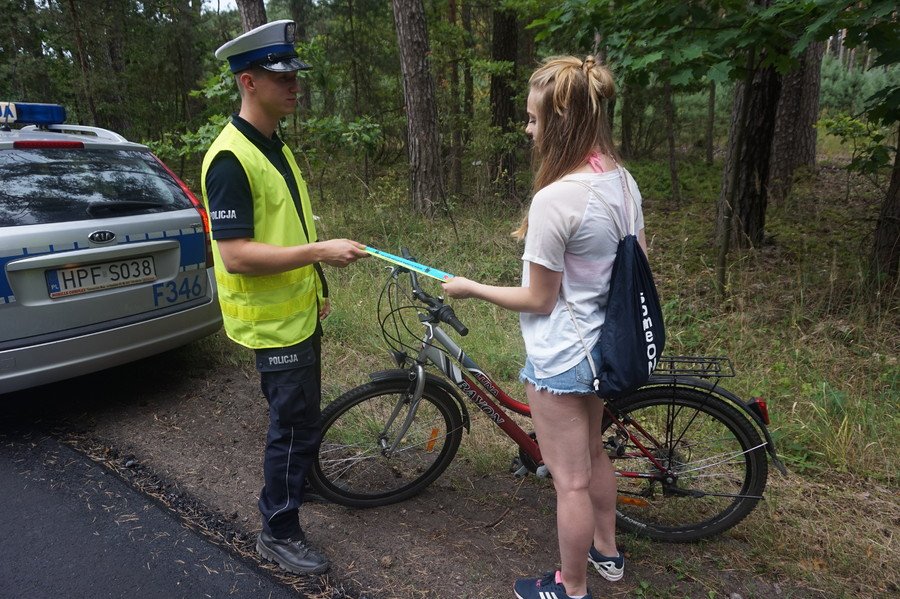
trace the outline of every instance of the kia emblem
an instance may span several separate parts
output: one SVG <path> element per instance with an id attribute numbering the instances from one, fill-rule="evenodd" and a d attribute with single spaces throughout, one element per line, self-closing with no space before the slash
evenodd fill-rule
<path id="1" fill-rule="evenodd" d="M 91 233 L 88 237 L 90 241 L 95 243 L 102 244 L 111 242 L 116 239 L 116 234 L 114 232 L 106 230 L 101 230 Z"/>

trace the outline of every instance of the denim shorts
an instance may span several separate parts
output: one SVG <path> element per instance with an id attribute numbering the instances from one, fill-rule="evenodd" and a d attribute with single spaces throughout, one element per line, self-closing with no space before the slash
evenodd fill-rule
<path id="1" fill-rule="evenodd" d="M 594 377 L 587 356 L 582 361 L 562 373 L 546 378 L 537 378 L 532 361 L 527 358 L 524 366 L 519 375 L 519 380 L 524 383 L 530 383 L 539 391 L 547 391 L 556 395 L 583 394 L 594 394 L 593 381 Z M 599 343 L 592 350 L 591 354 L 595 367 L 599 364 L 600 356 Z"/>

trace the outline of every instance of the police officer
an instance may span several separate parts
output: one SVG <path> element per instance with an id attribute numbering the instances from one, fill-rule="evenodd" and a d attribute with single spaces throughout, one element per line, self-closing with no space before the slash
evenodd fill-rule
<path id="1" fill-rule="evenodd" d="M 241 106 L 208 150 L 202 165 L 202 192 L 211 220 L 216 279 L 226 334 L 234 341 L 254 350 L 263 392 L 269 404 L 269 426 L 264 456 L 264 485 L 258 503 L 263 521 L 256 547 L 261 556 L 296 574 L 319 574 L 330 568 L 325 556 L 310 547 L 299 524 L 298 509 L 303 502 L 305 478 L 320 444 L 321 321 L 330 313 L 327 285 L 319 263 L 343 267 L 366 255 L 361 244 L 345 238 L 318 242 L 306 184 L 290 151 L 275 131 L 280 119 L 294 113 L 298 92 L 297 71 L 310 67 L 300 61 L 294 47 L 294 22 L 283 19 L 258 27 L 224 44 L 214 53 L 218 59 L 227 59 L 240 92 Z"/>

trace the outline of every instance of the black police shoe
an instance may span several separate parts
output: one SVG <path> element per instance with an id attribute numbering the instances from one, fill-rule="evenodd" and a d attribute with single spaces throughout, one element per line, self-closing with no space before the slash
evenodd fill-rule
<path id="1" fill-rule="evenodd" d="M 325 572 L 330 568 L 330 564 L 324 556 L 308 546 L 302 533 L 298 538 L 290 539 L 276 539 L 264 531 L 259 534 L 256 546 L 257 551 L 263 558 L 276 563 L 283 569 L 296 574 L 320 574 Z"/>

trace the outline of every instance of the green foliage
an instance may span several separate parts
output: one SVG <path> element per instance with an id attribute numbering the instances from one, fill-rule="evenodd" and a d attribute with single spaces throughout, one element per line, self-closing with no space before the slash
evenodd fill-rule
<path id="1" fill-rule="evenodd" d="M 891 154 L 896 152 L 896 148 L 885 145 L 886 135 L 883 129 L 845 114 L 839 114 L 835 116 L 822 119 L 818 122 L 817 127 L 823 128 L 826 132 L 839 138 L 842 144 L 849 144 L 851 152 L 851 160 L 847 167 L 848 171 L 871 176 L 875 176 L 885 167 L 891 163 Z"/>
<path id="2" fill-rule="evenodd" d="M 60 103 L 66 106 L 70 122 L 96 125 L 111 128 L 131 139 L 158 138 L 166 131 L 191 129 L 206 120 L 202 107 L 188 93 L 203 78 L 219 36 L 212 33 L 229 26 L 229 18 L 237 25 L 237 15 L 200 14 L 190 8 L 190 3 L 174 3 L 162 0 L 107 2 L 41 2 L 0 0 L 0 39 L 4 40 L 0 60 L 0 98 Z"/>
<path id="3" fill-rule="evenodd" d="M 335 97 L 341 89 L 344 81 L 342 71 L 339 66 L 329 59 L 328 48 L 331 42 L 325 34 L 314 35 L 309 41 L 299 43 L 297 47 L 298 53 L 304 61 L 311 65 L 315 65 L 311 70 L 299 72 L 299 76 L 318 96 L 313 104 L 315 112 L 326 113 L 326 104 L 332 111 L 335 107 Z"/>
<path id="4" fill-rule="evenodd" d="M 166 132 L 158 140 L 147 140 L 143 142 L 158 156 L 165 161 L 173 161 L 177 159 L 192 158 L 200 156 L 206 151 L 228 121 L 228 117 L 224 115 L 214 115 L 196 130 L 184 133 Z"/>
<path id="5" fill-rule="evenodd" d="M 370 151 L 376 147 L 381 138 L 381 130 L 378 124 L 365 117 L 348 121 L 336 116 L 306 119 L 300 123 L 300 131 L 299 136 L 305 141 L 326 150 L 335 152 L 341 149 L 360 150 Z"/>
<path id="6" fill-rule="evenodd" d="M 501 61 L 486 59 L 476 59 L 471 62 L 473 71 L 479 75 L 486 76 L 507 76 L 512 75 L 516 65 L 509 61 Z"/>
<path id="7" fill-rule="evenodd" d="M 402 85 L 391 4 L 380 0 L 355 0 L 351 3 L 341 2 L 310 3 L 307 33 L 310 41 L 299 46 L 299 54 L 314 68 L 303 74 L 312 87 L 312 111 L 315 116 L 339 115 L 349 119 L 364 115 L 372 116 L 390 136 L 401 133 L 387 130 L 386 123 L 376 116 L 390 108 L 402 94 Z"/>
<path id="8" fill-rule="evenodd" d="M 326 163 L 333 161 L 336 156 L 353 156 L 359 154 L 370 155 L 382 140 L 381 126 L 368 117 L 346 120 L 338 116 L 327 117 L 315 117 L 299 122 L 298 131 L 294 137 L 299 141 L 296 149 L 302 153 L 314 168 L 321 168 Z"/>
<path id="9" fill-rule="evenodd" d="M 676 94 L 675 99 L 679 131 L 682 135 L 680 144 L 700 148 L 704 139 L 708 116 L 709 89 L 705 88 L 700 91 Z M 732 85 L 728 82 L 716 84 L 713 131 L 715 140 L 724 139 L 727 134 L 730 123 L 730 114 L 732 106 Z"/>
<path id="10" fill-rule="evenodd" d="M 742 79 L 748 52 L 754 52 L 759 58 L 759 66 L 775 65 L 784 72 L 796 63 L 788 51 L 803 30 L 805 22 L 815 10 L 814 3 L 791 0 L 776 0 L 767 8 L 751 3 L 727 0 L 699 3 L 674 0 L 639 0 L 623 3 L 606 0 L 566 0 L 532 24 L 539 30 L 538 39 L 544 39 L 552 35 L 571 35 L 587 44 L 600 32 L 611 63 L 619 69 L 626 81 L 646 85 L 653 81 L 666 81 L 678 89 L 695 88 L 708 80 Z"/>
<path id="11" fill-rule="evenodd" d="M 142 142 L 152 149 L 154 153 L 167 163 L 184 165 L 188 161 L 199 161 L 226 124 L 233 107 L 239 105 L 239 94 L 232 74 L 226 63 L 220 63 L 216 71 L 205 80 L 202 87 L 189 92 L 189 97 L 203 100 L 206 106 L 207 121 L 197 123 L 195 129 L 185 130 L 181 127 L 163 132 L 155 138 L 146 139 Z M 186 177 L 182 167 L 178 174 L 182 177 Z M 187 175 L 188 180 L 194 178 Z"/>
<path id="12" fill-rule="evenodd" d="M 235 83 L 234 76 L 229 67 L 227 62 L 222 62 L 217 71 L 210 75 L 204 82 L 202 87 L 191 91 L 189 95 L 194 98 L 202 98 L 211 104 L 210 109 L 220 112 L 227 111 L 230 106 L 236 106 L 241 99 Z"/>
<path id="13" fill-rule="evenodd" d="M 862 115 L 866 110 L 871 99 L 878 94 L 900 86 L 900 65 L 893 65 L 865 70 L 861 68 L 848 68 L 836 57 L 827 54 L 823 59 L 821 75 L 820 108 L 827 114 L 846 113 L 852 115 Z"/>
<path id="14" fill-rule="evenodd" d="M 876 55 L 872 67 L 878 67 L 896 65 L 900 60 L 900 24 L 895 15 L 897 3 L 890 0 L 868 0 L 860 3 L 847 0 L 820 0 L 816 3 L 820 15 L 808 25 L 794 48 L 796 56 L 812 41 L 825 39 L 836 31 L 842 30 L 846 32 L 845 45 L 852 48 L 864 45 Z M 900 85 L 893 74 L 884 85 L 866 98 L 865 110 L 868 119 L 877 121 L 884 125 L 889 125 L 900 120 Z"/>
<path id="15" fill-rule="evenodd" d="M 847 30 L 846 43 L 851 47 L 864 43 L 875 52 L 874 66 L 894 65 L 900 55 L 900 35 L 896 18 L 891 16 L 897 4 L 884 1 L 852 2 L 841 0 L 775 0 L 768 5 L 724 0 L 713 2 L 680 2 L 676 0 L 639 0 L 623 3 L 606 0 L 567 0 L 560 3 L 532 23 L 542 41 L 553 37 L 574 38 L 587 47 L 602 33 L 602 47 L 627 89 L 626 101 L 641 104 L 632 112 L 638 131 L 657 131 L 658 127 L 641 127 L 642 121 L 652 122 L 652 92 L 643 91 L 644 99 L 632 97 L 627 85 L 652 86 L 664 81 L 683 91 L 696 90 L 708 81 L 721 82 L 743 78 L 748 57 L 755 57 L 755 67 L 772 65 L 785 72 L 792 68 L 808 44 L 817 39 L 824 39 L 840 29 Z M 823 108 L 859 114 L 865 109 L 870 119 L 889 124 L 896 121 L 900 112 L 900 85 L 897 81 L 897 69 L 847 72 L 826 59 L 823 74 Z M 653 143 L 640 145 L 643 150 L 653 149 Z M 874 158 L 879 161 L 884 154 L 880 151 Z"/>

